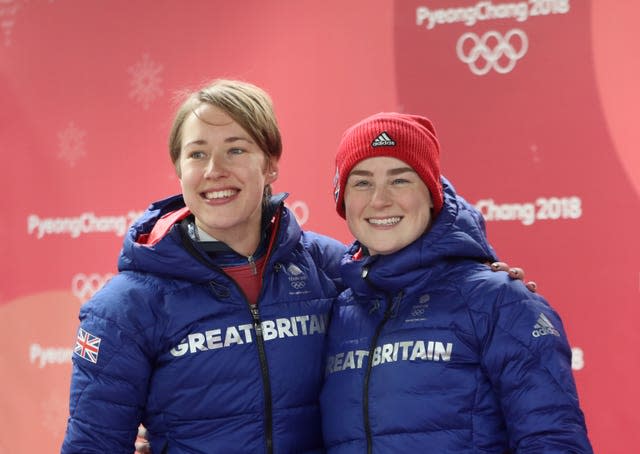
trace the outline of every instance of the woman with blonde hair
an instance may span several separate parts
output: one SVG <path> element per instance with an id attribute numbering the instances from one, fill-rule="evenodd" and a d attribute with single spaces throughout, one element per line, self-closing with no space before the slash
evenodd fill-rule
<path id="1" fill-rule="evenodd" d="M 71 383 L 70 416 L 62 453 L 132 453 L 139 423 L 144 422 L 155 453 L 322 452 L 318 396 L 322 379 L 321 361 L 328 315 L 339 288 L 336 269 L 345 246 L 331 238 L 301 230 L 292 213 L 284 205 L 285 194 L 271 196 L 271 184 L 277 179 L 282 143 L 271 101 L 263 90 L 246 82 L 219 80 L 190 95 L 177 112 L 170 136 L 170 153 L 183 193 L 153 204 L 128 232 L 118 263 L 119 273 L 82 308 Z"/>

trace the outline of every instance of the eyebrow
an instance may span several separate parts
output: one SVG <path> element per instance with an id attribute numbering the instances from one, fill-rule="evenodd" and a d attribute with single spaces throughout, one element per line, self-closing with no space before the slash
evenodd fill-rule
<path id="1" fill-rule="evenodd" d="M 395 168 L 390 170 L 385 173 L 389 176 L 395 176 L 407 172 L 411 172 L 416 173 L 414 169 L 410 167 L 401 167 Z M 349 177 L 354 176 L 372 176 L 373 172 L 365 170 L 353 170 L 349 175 Z"/>
<path id="2" fill-rule="evenodd" d="M 245 141 L 251 144 L 255 144 L 254 143 L 252 139 L 244 137 L 233 136 L 225 138 L 224 143 L 233 143 L 239 141 Z M 198 139 L 196 140 L 190 141 L 186 143 L 183 147 L 187 147 L 191 145 L 192 145 L 200 146 L 205 145 L 209 142 L 203 139 Z"/>

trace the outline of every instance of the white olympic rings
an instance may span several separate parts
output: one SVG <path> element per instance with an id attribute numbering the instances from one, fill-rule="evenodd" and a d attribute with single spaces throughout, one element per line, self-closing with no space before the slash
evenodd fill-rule
<path id="1" fill-rule="evenodd" d="M 107 281 L 113 277 L 112 272 L 105 275 L 94 273 L 87 275 L 83 273 L 79 273 L 74 275 L 71 282 L 71 293 L 75 296 L 82 302 L 84 302 L 91 298 Z"/>
<path id="2" fill-rule="evenodd" d="M 458 39 L 456 47 L 457 56 L 462 62 L 467 64 L 472 72 L 479 76 L 485 75 L 492 69 L 501 74 L 506 74 L 513 70 L 517 61 L 525 55 L 528 49 L 528 38 L 524 31 L 517 29 L 512 29 L 503 36 L 498 31 L 491 31 L 487 32 L 480 37 L 472 32 L 465 33 Z M 520 42 L 520 48 L 518 51 L 511 42 L 513 37 L 519 38 Z M 464 46 L 470 40 L 473 45 L 469 51 L 465 53 Z M 482 59 L 486 62 L 481 67 L 476 63 Z M 501 63 L 503 55 L 507 59 L 506 63 Z M 495 41 L 495 45 L 490 48 L 492 41 Z"/>
<path id="3" fill-rule="evenodd" d="M 302 226 L 308 221 L 310 212 L 309 208 L 306 202 L 298 200 L 291 203 L 287 205 L 294 215 L 299 224 Z"/>

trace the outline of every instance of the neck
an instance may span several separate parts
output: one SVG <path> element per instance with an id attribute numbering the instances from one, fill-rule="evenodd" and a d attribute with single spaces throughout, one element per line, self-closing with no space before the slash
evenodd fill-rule
<path id="1" fill-rule="evenodd" d="M 226 236 L 222 238 L 218 238 L 218 240 L 223 242 L 240 255 L 247 256 L 252 256 L 259 246 L 260 238 L 260 231 L 256 231 L 251 234 L 233 235 Z"/>
<path id="2" fill-rule="evenodd" d="M 218 232 L 206 232 L 196 220 L 196 224 L 198 240 L 207 242 L 216 241 L 221 242 L 225 244 L 234 251 L 239 254 L 247 257 L 253 255 L 258 248 L 260 243 L 261 233 L 259 224 L 254 228 L 249 231 L 234 229 L 225 230 Z"/>

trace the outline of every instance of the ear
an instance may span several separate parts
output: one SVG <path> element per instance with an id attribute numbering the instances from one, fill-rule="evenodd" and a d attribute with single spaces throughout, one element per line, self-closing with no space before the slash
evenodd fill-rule
<path id="1" fill-rule="evenodd" d="M 266 184 L 272 184 L 278 179 L 279 166 L 278 158 L 272 157 L 268 159 L 266 170 Z"/>

